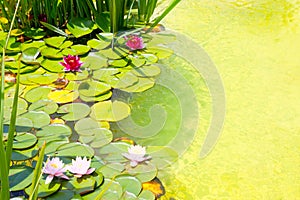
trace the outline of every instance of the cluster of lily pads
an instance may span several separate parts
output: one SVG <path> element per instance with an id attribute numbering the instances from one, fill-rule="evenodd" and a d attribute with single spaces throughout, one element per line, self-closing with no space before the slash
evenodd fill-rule
<path id="1" fill-rule="evenodd" d="M 160 74 L 160 67 L 159 60 L 171 56 L 173 52 L 160 44 L 173 40 L 174 36 L 162 33 L 154 34 L 139 33 L 139 35 L 131 34 L 115 39 L 111 33 L 99 33 L 96 38 L 88 40 L 85 44 L 77 44 L 69 38 L 61 36 L 47 37 L 40 33 L 21 43 L 18 36 L 10 38 L 6 57 L 1 59 L 6 59 L 5 107 L 4 118 L 7 131 L 10 118 L 15 82 L 14 76 L 20 66 L 20 95 L 18 101 L 18 114 L 16 122 L 16 135 L 14 139 L 12 158 L 13 164 L 10 171 L 10 191 L 18 191 L 23 190 L 28 193 L 28 187 L 32 180 L 36 155 L 45 140 L 47 144 L 44 154 L 50 157 L 44 165 L 44 172 L 40 181 L 38 197 L 49 199 L 70 199 L 74 197 L 85 199 L 95 199 L 100 196 L 104 199 L 154 199 L 156 195 L 142 187 L 144 183 L 153 180 L 157 175 L 158 171 L 163 169 L 167 163 L 176 159 L 177 154 L 170 148 L 159 146 L 147 146 L 147 155 L 145 148 L 137 145 L 130 139 L 114 138 L 114 134 L 110 129 L 110 124 L 124 119 L 130 115 L 131 109 L 127 102 L 112 99 L 113 94 L 117 89 L 126 92 L 142 92 L 154 86 L 156 77 Z M 46 170 L 47 163 L 59 158 L 59 161 L 68 165 L 81 157 L 88 158 L 90 163 L 86 169 L 93 169 L 79 177 L 70 170 L 68 174 L 68 178 L 57 176 Z M 0 50 L 2 47 L 6 34 L 0 31 Z M 53 162 L 52 168 L 56 169 L 61 163 Z M 47 178 L 47 174 L 51 176 L 51 184 Z M 4 133 L 4 142 L 6 138 Z"/>

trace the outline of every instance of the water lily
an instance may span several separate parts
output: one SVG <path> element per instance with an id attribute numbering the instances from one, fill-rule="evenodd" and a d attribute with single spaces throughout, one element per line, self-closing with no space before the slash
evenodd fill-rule
<path id="1" fill-rule="evenodd" d="M 135 167 L 136 166 L 140 163 L 145 161 L 146 163 L 150 158 L 151 160 L 151 156 L 147 156 L 146 153 L 146 148 L 139 145 L 131 145 L 128 149 L 128 153 L 123 153 L 122 155 L 129 160 L 130 160 L 130 163 L 131 167 Z"/>
<path id="2" fill-rule="evenodd" d="M 46 179 L 45 184 L 49 184 L 53 179 L 54 177 L 58 177 L 63 178 L 69 180 L 69 178 L 65 175 L 62 173 L 66 172 L 66 168 L 64 167 L 64 163 L 58 158 L 56 157 L 51 160 L 48 158 L 43 169 L 43 173 L 48 175 Z"/>
<path id="3" fill-rule="evenodd" d="M 136 35 L 131 35 L 129 36 L 123 37 L 127 40 L 125 44 L 126 44 L 126 46 L 132 50 L 137 50 L 145 48 L 145 45 L 143 41 L 142 37 L 140 37 Z"/>
<path id="4" fill-rule="evenodd" d="M 68 170 L 72 173 L 74 174 L 74 176 L 79 178 L 83 176 L 83 175 L 87 175 L 93 173 L 95 170 L 95 168 L 90 168 L 91 160 L 87 160 L 87 159 L 85 156 L 82 160 L 82 158 L 77 156 L 75 161 L 73 158 L 72 161 L 72 165 L 68 166 Z"/>
<path id="5" fill-rule="evenodd" d="M 80 71 L 80 68 L 83 63 L 84 62 L 81 62 L 79 57 L 77 56 L 67 55 L 69 56 L 63 57 L 64 62 L 62 62 L 58 63 L 65 67 L 64 71 L 67 71 L 76 72 Z"/>

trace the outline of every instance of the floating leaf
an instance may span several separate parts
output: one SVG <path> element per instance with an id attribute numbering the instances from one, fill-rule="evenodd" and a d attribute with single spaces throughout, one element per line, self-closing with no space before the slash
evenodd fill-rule
<path id="1" fill-rule="evenodd" d="M 38 40 L 42 38 L 46 35 L 45 31 L 41 28 L 30 28 L 32 29 L 25 30 L 25 31 L 24 35 L 28 37 L 33 39 Z"/>
<path id="2" fill-rule="evenodd" d="M 123 88 L 121 89 L 127 92 L 142 92 L 147 90 L 153 87 L 155 83 L 154 79 L 148 78 L 139 78 L 139 81 L 135 84 L 126 88 Z"/>
<path id="3" fill-rule="evenodd" d="M 138 76 L 141 77 L 153 77 L 159 75 L 161 70 L 160 69 L 158 66 L 152 65 L 145 65 L 139 68 L 135 68 L 132 70 L 132 74 L 133 73 Z"/>
<path id="4" fill-rule="evenodd" d="M 32 111 L 43 111 L 48 114 L 52 114 L 55 113 L 58 107 L 58 106 L 54 101 L 46 99 L 42 99 L 34 102 L 30 105 L 28 110 L 30 111 L 34 110 Z"/>
<path id="5" fill-rule="evenodd" d="M 147 47 L 149 47 L 162 44 L 168 44 L 175 41 L 176 40 L 176 36 L 172 34 L 158 33 L 159 34 L 154 34 L 153 37 L 150 42 L 147 43 Z"/>
<path id="6" fill-rule="evenodd" d="M 56 91 L 52 91 L 48 94 L 48 98 L 56 102 L 57 103 L 67 103 L 72 102 L 76 99 L 77 99 L 79 95 L 78 91 L 62 90 L 54 90 Z"/>
<path id="7" fill-rule="evenodd" d="M 81 37 L 88 34 L 92 32 L 94 27 L 94 23 L 90 20 L 86 18 L 73 18 L 68 22 L 67 26 L 68 30 L 77 38 Z"/>
<path id="8" fill-rule="evenodd" d="M 40 51 L 38 48 L 34 47 L 29 47 L 31 48 L 28 48 L 22 52 L 22 58 L 21 60 L 27 64 L 39 64 L 39 61 L 37 59 L 38 55 L 39 57 Z"/>
<path id="9" fill-rule="evenodd" d="M 28 186 L 31 184 L 33 176 L 33 168 L 27 166 L 21 165 L 15 165 L 10 167 L 9 176 L 9 183 L 10 191 L 16 191 L 23 190 Z"/>
<path id="10" fill-rule="evenodd" d="M 164 59 L 171 56 L 173 53 L 173 51 L 172 50 L 165 47 L 155 46 L 157 47 L 151 47 L 147 48 L 147 50 L 145 51 L 150 52 L 154 54 L 160 59 Z"/>
<path id="11" fill-rule="evenodd" d="M 65 141 L 65 138 L 67 138 L 72 134 L 72 130 L 67 125 L 59 124 L 52 124 L 42 128 L 41 130 L 37 131 L 36 135 L 39 139 L 39 141 L 44 141 L 44 140 L 48 142 L 50 141 L 61 140 Z M 46 150 L 49 151 L 48 146 L 48 144 Z"/>
<path id="12" fill-rule="evenodd" d="M 110 85 L 96 81 L 85 81 L 80 84 L 78 90 L 80 94 L 85 96 L 92 97 L 100 95 L 106 93 L 111 89 Z"/>
<path id="13" fill-rule="evenodd" d="M 144 53 L 140 55 L 143 56 L 146 60 L 146 62 L 150 64 L 157 63 L 159 58 L 155 55 L 150 53 Z"/>
<path id="14" fill-rule="evenodd" d="M 32 147 L 37 141 L 37 140 L 36 136 L 30 133 L 26 133 L 27 132 L 23 133 L 19 133 L 14 137 L 13 144 L 13 149 L 26 149 Z"/>
<path id="15" fill-rule="evenodd" d="M 136 68 L 141 66 L 145 64 L 146 62 L 146 58 L 142 56 L 135 56 L 129 55 L 128 58 L 129 59 L 131 60 L 131 64 L 130 65 Z"/>
<path id="16" fill-rule="evenodd" d="M 65 77 L 67 80 L 74 81 L 83 80 L 88 78 L 89 74 L 89 72 L 85 70 L 86 71 L 79 72 L 81 73 L 65 73 Z"/>
<path id="17" fill-rule="evenodd" d="M 92 53 L 90 53 L 84 62 L 84 65 L 83 63 L 82 67 L 89 68 L 92 70 L 96 70 L 107 66 L 107 58 L 104 57 L 98 54 Z"/>
<path id="18" fill-rule="evenodd" d="M 23 51 L 27 49 L 28 48 L 34 47 L 36 48 L 40 48 L 45 45 L 45 42 L 43 41 L 31 41 L 29 42 L 25 42 L 21 44 L 21 50 Z"/>
<path id="19" fill-rule="evenodd" d="M 91 107 L 91 112 L 90 116 L 95 119 L 97 120 L 104 121 L 118 121 L 123 119 L 129 116 L 130 114 L 130 108 L 127 104 L 120 101 L 113 101 L 115 102 L 109 101 L 102 101 L 104 102 L 99 102 L 95 104 Z"/>
<path id="20" fill-rule="evenodd" d="M 69 47 L 72 46 L 73 42 L 71 41 L 66 41 L 58 47 L 61 49 L 64 49 Z"/>
<path id="21" fill-rule="evenodd" d="M 152 165 L 152 161 L 149 162 L 151 163 L 145 164 L 140 164 L 133 168 L 129 168 L 128 171 L 129 174 L 137 178 L 142 182 L 146 182 L 151 180 L 157 176 L 157 172 L 158 172 L 156 167 L 153 163 Z"/>
<path id="22" fill-rule="evenodd" d="M 53 83 L 58 77 L 58 75 L 53 73 L 46 73 L 44 74 L 34 74 L 28 77 L 29 80 L 34 83 L 42 85 L 47 85 Z"/>
<path id="23" fill-rule="evenodd" d="M 52 37 L 44 39 L 45 43 L 50 46 L 56 48 L 57 48 L 63 44 L 66 39 L 66 37 L 58 36 L 54 36 L 56 37 Z"/>
<path id="24" fill-rule="evenodd" d="M 129 61 L 127 58 L 122 58 L 124 59 L 110 60 L 109 59 L 108 64 L 113 66 L 114 67 L 123 67 L 127 66 L 127 65 Z"/>
<path id="25" fill-rule="evenodd" d="M 111 49 L 113 48 L 106 49 L 99 51 L 99 54 L 104 56 L 105 57 L 111 59 L 120 59 L 126 56 L 129 52 L 128 50 L 121 48 L 115 47 L 117 48 Z"/>
<path id="26" fill-rule="evenodd" d="M 71 46 L 71 49 L 75 50 L 75 51 L 77 55 L 81 55 L 85 54 L 90 51 L 90 47 L 86 45 L 77 44 L 79 45 L 75 45 Z"/>
<path id="27" fill-rule="evenodd" d="M 80 95 L 80 99 L 86 102 L 96 102 L 108 100 L 110 97 L 111 99 L 112 93 L 110 90 L 109 92 L 102 94 L 101 94 L 97 96 L 90 97 L 82 95 Z"/>
<path id="28" fill-rule="evenodd" d="M 47 99 L 49 93 L 52 89 L 52 88 L 45 86 L 41 86 L 43 87 L 36 87 L 31 89 L 25 94 L 25 98 L 27 101 L 32 103 L 40 100 Z"/>
<path id="29" fill-rule="evenodd" d="M 75 195 L 74 191 L 64 189 L 60 189 L 59 191 L 48 197 L 47 196 L 47 200 L 64 200 L 77 199 L 75 198 L 74 197 L 74 193 Z"/>
<path id="30" fill-rule="evenodd" d="M 41 53 L 44 57 L 56 59 L 63 58 L 64 54 L 62 53 L 60 49 L 56 49 L 51 47 L 45 47 L 47 48 L 43 48 L 41 51 Z"/>
<path id="31" fill-rule="evenodd" d="M 55 60 L 45 59 L 41 62 L 41 66 L 48 71 L 55 73 L 64 72 L 64 67 L 58 63 L 63 61 L 61 60 Z"/>
<path id="32" fill-rule="evenodd" d="M 104 176 L 105 177 L 112 178 L 117 176 L 117 175 L 121 174 L 121 172 L 125 169 L 123 164 L 119 163 L 109 163 L 101 167 L 98 171 L 100 171 Z"/>
<path id="33" fill-rule="evenodd" d="M 44 126 L 48 125 L 50 122 L 50 118 L 48 114 L 42 111 L 29 111 L 21 116 L 24 118 L 26 118 L 30 119 L 33 123 L 33 127 L 36 128 L 42 128 Z"/>
<path id="34" fill-rule="evenodd" d="M 107 77 L 113 76 L 114 75 L 120 72 L 119 71 L 119 70 L 115 68 L 104 68 L 97 70 L 93 72 L 93 78 L 97 80 L 104 81 L 108 79 Z"/>
<path id="35" fill-rule="evenodd" d="M 47 146 L 46 144 L 45 154 L 50 156 L 54 156 L 56 151 L 58 147 L 64 144 L 69 143 L 68 139 L 64 140 L 53 140 L 51 141 L 50 139 L 50 141 L 46 138 L 41 138 L 40 141 L 44 141 L 44 140 L 46 141 L 47 139 Z"/>
<path id="36" fill-rule="evenodd" d="M 75 193 L 83 195 L 82 194 L 88 193 L 94 190 L 95 183 L 96 183 L 95 179 L 88 177 L 90 178 L 78 178 L 74 177 L 70 180 L 68 181 L 63 184 L 63 187 L 68 189 L 71 190 L 75 191 Z"/>
<path id="37" fill-rule="evenodd" d="M 64 144 L 58 148 L 57 152 L 58 156 L 73 157 L 79 156 L 83 157 L 85 156 L 89 158 L 92 158 L 90 157 L 94 156 L 94 150 L 90 147 L 87 145 L 82 144 L 78 143 L 67 143 L 69 144 Z"/>
<path id="38" fill-rule="evenodd" d="M 109 46 L 110 44 L 110 42 L 101 40 L 93 39 L 92 39 L 88 41 L 87 44 L 89 46 L 94 49 L 99 50 L 103 49 Z"/>
<path id="39" fill-rule="evenodd" d="M 111 131 L 107 129 L 103 128 L 97 128 L 90 131 L 94 134 L 90 135 L 86 136 L 87 135 L 80 135 L 79 140 L 85 143 L 90 143 L 89 145 L 94 148 L 99 148 L 111 142 L 113 138 L 113 135 Z"/>
<path id="40" fill-rule="evenodd" d="M 39 147 L 35 146 L 34 147 L 29 149 L 23 150 L 17 150 L 13 149 L 12 151 L 12 155 L 11 160 L 16 161 L 22 161 L 30 159 L 34 157 L 38 154 L 38 148 Z"/>
<path id="41" fill-rule="evenodd" d="M 135 194 L 133 195 L 138 195 L 142 189 L 142 183 L 136 178 L 132 176 L 126 175 L 120 175 L 116 177 L 115 180 L 117 182 L 122 186 L 123 190 Z"/>
<path id="42" fill-rule="evenodd" d="M 42 178 L 39 182 L 38 193 L 38 197 L 40 198 L 44 198 L 51 195 L 52 194 L 53 194 L 58 191 L 61 185 L 61 183 L 57 181 L 53 181 L 49 184 L 45 184 L 45 180 L 43 179 Z M 25 189 L 25 192 L 28 194 L 30 194 L 31 190 L 30 191 L 30 187 L 29 187 Z"/>
<path id="43" fill-rule="evenodd" d="M 77 122 L 76 123 L 74 127 L 75 130 L 78 134 L 86 136 L 91 136 L 95 134 L 96 133 L 92 131 L 99 129 L 97 128 L 101 128 L 101 124 L 98 122 L 90 118 L 85 118 L 81 119 Z"/>
<path id="44" fill-rule="evenodd" d="M 176 161 L 178 159 L 178 155 L 176 151 L 168 147 L 156 146 L 148 146 L 147 151 L 147 152 L 152 158 L 151 163 L 155 164 L 156 165 L 158 169 L 162 169 L 168 166 L 172 163 Z"/>
<path id="45" fill-rule="evenodd" d="M 135 84 L 139 82 L 139 80 L 135 75 L 130 72 L 126 73 L 122 76 L 119 79 L 119 80 L 116 85 L 113 85 L 114 88 L 120 88 L 118 89 L 126 88 Z"/>
<path id="46" fill-rule="evenodd" d="M 138 199 L 139 200 L 155 200 L 155 196 L 151 191 L 147 190 L 144 190 L 139 194 Z"/>
<path id="47" fill-rule="evenodd" d="M 57 112 L 57 113 L 62 114 L 64 114 L 61 118 L 68 121 L 75 121 L 83 118 L 87 116 L 90 112 L 90 108 L 88 105 L 81 103 L 69 103 L 71 104 L 66 104 L 60 107 L 59 108 Z"/>
<path id="48" fill-rule="evenodd" d="M 100 148 L 98 154 L 104 160 L 108 162 L 116 162 L 120 163 L 128 161 L 122 154 L 123 153 L 128 152 L 128 148 L 131 146 L 127 143 L 123 142 L 113 142 L 109 144 Z"/>

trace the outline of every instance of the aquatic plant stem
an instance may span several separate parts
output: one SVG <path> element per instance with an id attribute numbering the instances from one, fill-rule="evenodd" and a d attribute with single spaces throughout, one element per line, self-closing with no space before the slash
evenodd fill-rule
<path id="1" fill-rule="evenodd" d="M 3 129 L 4 119 L 3 121 L 4 113 L 4 92 L 5 66 L 5 54 L 10 36 L 13 26 L 18 9 L 19 8 L 20 0 L 18 0 L 16 6 L 15 10 L 10 27 L 9 32 L 8 32 L 5 44 L 3 48 L 2 56 L 1 71 L 1 76 L 0 97 L 0 140 L 1 138 L 0 145 L 0 155 L 1 161 L 2 161 L 0 165 L 1 185 L 1 192 L 0 199 L 6 200 L 10 198 L 9 187 L 9 177 L 8 179 L 9 171 L 9 162 L 7 165 L 7 158 L 3 141 Z"/>

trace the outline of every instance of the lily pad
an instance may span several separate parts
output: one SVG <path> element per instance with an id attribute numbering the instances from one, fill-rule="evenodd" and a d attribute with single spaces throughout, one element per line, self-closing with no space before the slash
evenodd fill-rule
<path id="1" fill-rule="evenodd" d="M 41 85 L 48 85 L 54 82 L 58 77 L 58 75 L 53 73 L 47 73 L 43 74 L 34 74 L 28 77 L 28 81 L 29 80 L 34 83 Z"/>
<path id="2" fill-rule="evenodd" d="M 29 90 L 25 95 L 26 96 L 24 96 L 27 101 L 32 103 L 40 100 L 47 99 L 48 95 L 52 89 L 52 88 L 44 86 L 45 87 L 36 87 Z"/>
<path id="3" fill-rule="evenodd" d="M 45 45 L 45 42 L 43 41 L 31 41 L 29 42 L 25 42 L 21 44 L 21 50 L 23 51 L 27 49 L 28 48 L 34 47 L 36 48 L 40 48 Z"/>
<path id="4" fill-rule="evenodd" d="M 48 71 L 55 73 L 64 72 L 64 67 L 58 63 L 63 61 L 61 60 L 55 60 L 45 59 L 41 62 L 41 66 Z"/>
<path id="5" fill-rule="evenodd" d="M 26 132 L 24 133 L 19 133 L 14 137 L 13 144 L 13 149 L 26 149 L 31 147 L 35 145 L 37 141 L 37 140 L 36 136 L 30 133 L 26 133 Z"/>
<path id="6" fill-rule="evenodd" d="M 92 32 L 94 28 L 94 23 L 90 20 L 86 18 L 73 18 L 68 22 L 67 26 L 68 30 L 77 38 L 81 37 L 88 34 Z"/>
<path id="7" fill-rule="evenodd" d="M 23 150 L 17 150 L 13 149 L 12 151 L 12 155 L 11 160 L 16 161 L 22 161 L 30 159 L 34 157 L 38 154 L 38 150 L 39 150 L 37 146 L 35 146 L 29 149 Z"/>
<path id="8" fill-rule="evenodd" d="M 99 52 L 100 55 L 102 55 L 107 58 L 112 59 L 120 59 L 126 56 L 129 52 L 128 50 L 121 48 L 115 47 L 117 48 L 112 49 L 112 48 L 101 50 Z"/>
<path id="9" fill-rule="evenodd" d="M 47 196 L 47 200 L 67 200 L 76 199 L 74 198 L 73 198 L 75 193 L 74 192 L 74 191 L 64 189 L 60 189 L 59 191 L 48 197 Z"/>
<path id="10" fill-rule="evenodd" d="M 54 37 L 52 37 L 44 39 L 45 43 L 50 46 L 56 48 L 62 45 L 66 39 L 66 37 L 58 36 Z"/>
<path id="11" fill-rule="evenodd" d="M 77 81 L 87 79 L 89 75 L 89 72 L 85 70 L 79 73 L 65 73 L 65 78 L 68 80 L 73 81 Z"/>
<path id="12" fill-rule="evenodd" d="M 139 194 L 138 199 L 139 200 L 155 200 L 155 196 L 151 191 L 147 190 L 144 190 Z"/>
<path id="13" fill-rule="evenodd" d="M 119 70 L 115 68 L 103 68 L 98 70 L 97 70 L 93 72 L 93 78 L 97 80 L 103 81 L 107 80 L 107 77 L 112 76 L 120 72 L 119 71 Z"/>
<path id="14" fill-rule="evenodd" d="M 81 66 L 87 68 L 88 68 L 92 70 L 96 70 L 107 66 L 107 58 L 104 57 L 98 54 L 92 53 L 90 53 L 87 57 L 83 65 Z"/>
<path id="15" fill-rule="evenodd" d="M 150 78 L 144 78 L 140 77 L 138 82 L 135 84 L 126 88 L 122 88 L 123 91 L 130 92 L 142 92 L 147 90 L 153 87 L 155 83 L 154 79 Z"/>
<path id="16" fill-rule="evenodd" d="M 53 156 L 55 155 L 56 151 L 58 148 L 60 146 L 64 144 L 69 143 L 68 139 L 64 140 L 56 140 L 50 141 L 46 140 L 48 141 L 46 146 L 45 153 L 46 155 Z"/>
<path id="17" fill-rule="evenodd" d="M 30 28 L 32 29 L 25 30 L 24 35 L 30 38 L 37 40 L 41 39 L 46 35 L 45 31 L 41 28 Z"/>
<path id="18" fill-rule="evenodd" d="M 91 107 L 91 112 L 90 116 L 94 119 L 102 121 L 111 121 L 113 122 L 121 120 L 129 116 L 130 114 L 130 108 L 126 103 L 119 101 L 113 101 L 115 102 L 109 101 L 102 101 L 104 102 L 99 102 L 95 104 Z"/>
<path id="19" fill-rule="evenodd" d="M 75 45 L 71 46 L 71 49 L 75 50 L 75 51 L 77 55 L 81 55 L 85 54 L 90 51 L 90 47 L 86 45 L 77 44 L 79 45 Z"/>
<path id="20" fill-rule="evenodd" d="M 102 94 L 101 94 L 97 96 L 87 97 L 89 96 L 80 95 L 80 99 L 86 102 L 95 102 L 104 101 L 110 99 L 112 95 L 112 93 L 110 90 L 109 92 Z"/>
<path id="21" fill-rule="evenodd" d="M 52 114 L 55 113 L 58 107 L 58 106 L 54 101 L 46 99 L 42 99 L 37 101 L 36 101 L 31 104 L 28 109 L 30 111 L 43 111 L 48 114 Z"/>
<path id="22" fill-rule="evenodd" d="M 124 73 L 123 76 L 119 77 L 119 80 L 116 85 L 113 85 L 114 88 L 120 88 L 118 89 L 126 88 L 135 84 L 139 82 L 139 80 L 133 73 L 129 72 L 128 73 Z"/>
<path id="23" fill-rule="evenodd" d="M 123 142 L 113 142 L 109 144 L 100 148 L 98 154 L 104 161 L 109 162 L 116 162 L 120 163 L 128 161 L 122 154 L 123 153 L 128 152 L 128 148 L 131 146 L 127 143 Z"/>
<path id="24" fill-rule="evenodd" d="M 21 165 L 15 165 L 10 167 L 9 176 L 9 181 L 10 191 L 17 191 L 25 189 L 25 188 L 31 184 L 33 176 L 33 168 L 27 166 Z"/>
<path id="25" fill-rule="evenodd" d="M 103 49 L 109 46 L 110 44 L 110 42 L 102 40 L 92 39 L 88 41 L 87 44 L 89 46 L 94 49 L 99 50 Z"/>
<path id="26" fill-rule="evenodd" d="M 132 74 L 133 73 L 139 77 L 153 77 L 159 75 L 161 70 L 160 69 L 158 66 L 152 65 L 145 65 L 139 68 L 135 68 L 132 70 Z"/>
<path id="27" fill-rule="evenodd" d="M 64 114 L 61 118 L 68 121 L 75 121 L 83 118 L 87 116 L 90 112 L 90 108 L 88 105 L 81 103 L 69 103 L 71 104 L 66 104 L 60 107 L 59 108 L 57 112 L 57 113 L 62 114 Z"/>
<path id="28" fill-rule="evenodd" d="M 60 48 L 58 49 L 64 49 L 69 47 L 72 46 L 73 42 L 71 41 L 66 41 L 58 47 Z"/>
<path id="29" fill-rule="evenodd" d="M 168 147 L 156 146 L 148 146 L 147 151 L 147 152 L 152 158 L 151 163 L 155 164 L 158 169 L 163 169 L 173 163 L 178 159 L 178 153 L 174 150 Z"/>
<path id="30" fill-rule="evenodd" d="M 37 131 L 36 136 L 40 139 L 38 140 L 43 142 L 44 140 L 48 142 L 53 141 L 60 140 L 65 141 L 65 138 L 67 138 L 72 134 L 72 130 L 67 125 L 59 124 L 52 124 L 42 128 L 41 130 Z M 47 146 L 46 150 L 48 148 Z"/>
<path id="31" fill-rule="evenodd" d="M 119 163 L 109 163 L 101 167 L 98 171 L 99 171 L 105 176 L 103 177 L 111 178 L 115 177 L 120 174 L 121 174 L 121 172 L 125 169 L 123 164 Z"/>
<path id="32" fill-rule="evenodd" d="M 63 58 L 64 54 L 62 53 L 60 49 L 56 49 L 51 47 L 45 47 L 47 48 L 43 48 L 41 51 L 41 53 L 44 57 L 56 59 Z"/>
<path id="33" fill-rule="evenodd" d="M 58 191 L 61 185 L 61 183 L 57 181 L 53 181 L 49 184 L 45 184 L 45 179 L 41 179 L 39 182 L 38 193 L 38 197 L 40 198 L 44 198 L 51 195 L 52 194 L 53 194 Z M 28 194 L 30 194 L 31 190 L 31 188 L 29 187 L 25 189 L 25 192 Z"/>
<path id="34" fill-rule="evenodd" d="M 84 135 L 80 135 L 79 140 L 85 143 L 90 143 L 89 145 L 94 148 L 99 148 L 105 145 L 110 143 L 112 141 L 113 137 L 113 135 L 111 131 L 107 129 L 103 128 L 97 128 L 92 130 L 93 135 L 86 136 Z M 91 141 L 85 142 L 84 142 L 85 139 L 89 139 Z"/>
<path id="35" fill-rule="evenodd" d="M 90 136 L 94 135 L 93 131 L 96 129 L 101 128 L 101 124 L 98 122 L 90 118 L 85 118 L 81 119 L 77 122 L 76 123 L 74 127 L 75 130 L 78 134 L 86 136 Z"/>
<path id="36" fill-rule="evenodd" d="M 89 178 L 74 178 L 76 177 L 70 178 L 72 179 L 68 181 L 63 184 L 63 187 L 68 189 L 71 190 L 75 191 L 75 193 L 83 195 L 82 194 L 88 193 L 94 190 L 95 183 L 96 183 L 95 179 L 91 178 L 90 179 L 91 175 Z"/>
<path id="37" fill-rule="evenodd" d="M 94 150 L 90 147 L 87 145 L 86 145 L 79 143 L 67 143 L 69 144 L 64 144 L 58 148 L 57 152 L 58 156 L 70 157 L 74 157 L 78 156 L 85 157 L 83 156 L 90 158 L 94 156 Z"/>
<path id="38" fill-rule="evenodd" d="M 72 102 L 79 97 L 79 95 L 78 91 L 73 91 L 67 90 L 63 89 L 65 90 L 58 90 L 52 91 L 48 94 L 48 98 L 52 100 L 57 103 L 67 103 Z"/>
<path id="39" fill-rule="evenodd" d="M 85 96 L 92 97 L 100 95 L 106 93 L 111 89 L 110 85 L 96 81 L 85 81 L 80 84 L 78 90 L 80 94 Z"/>
<path id="40" fill-rule="evenodd" d="M 146 182 L 151 180 L 155 178 L 156 177 L 158 172 L 156 166 L 154 164 L 150 163 L 146 164 L 139 164 L 135 167 L 133 168 L 129 168 L 128 171 L 129 174 L 137 178 L 142 182 Z M 151 160 L 150 162 L 152 162 Z"/>
<path id="41" fill-rule="evenodd" d="M 173 53 L 174 52 L 170 49 L 165 47 L 155 46 L 157 47 L 151 47 L 147 48 L 147 52 L 150 52 L 154 54 L 160 59 L 164 59 L 170 57 Z"/>
<path id="42" fill-rule="evenodd" d="M 129 61 L 127 58 L 122 58 L 124 59 L 110 60 L 109 59 L 108 64 L 113 66 L 114 67 L 123 67 L 127 66 L 127 65 Z"/>
<path id="43" fill-rule="evenodd" d="M 39 48 L 33 47 L 29 47 L 31 48 L 28 48 L 22 52 L 22 59 L 21 59 L 24 63 L 29 64 L 39 64 L 39 61 L 37 59 L 40 53 L 40 52 Z"/>
<path id="44" fill-rule="evenodd" d="M 21 116 L 24 118 L 26 118 L 30 119 L 33 123 L 33 127 L 36 128 L 42 128 L 44 126 L 48 125 L 50 122 L 50 118 L 48 114 L 42 111 L 29 111 Z"/>
<path id="45" fill-rule="evenodd" d="M 128 175 L 120 175 L 116 177 L 115 180 L 117 182 L 122 186 L 123 190 L 135 194 L 133 195 L 138 195 L 142 189 L 142 183 L 136 178 L 132 176 Z"/>
<path id="46" fill-rule="evenodd" d="M 151 53 L 142 53 L 141 56 L 143 56 L 145 58 L 147 63 L 150 64 L 157 63 L 159 59 L 158 56 L 155 55 Z"/>

